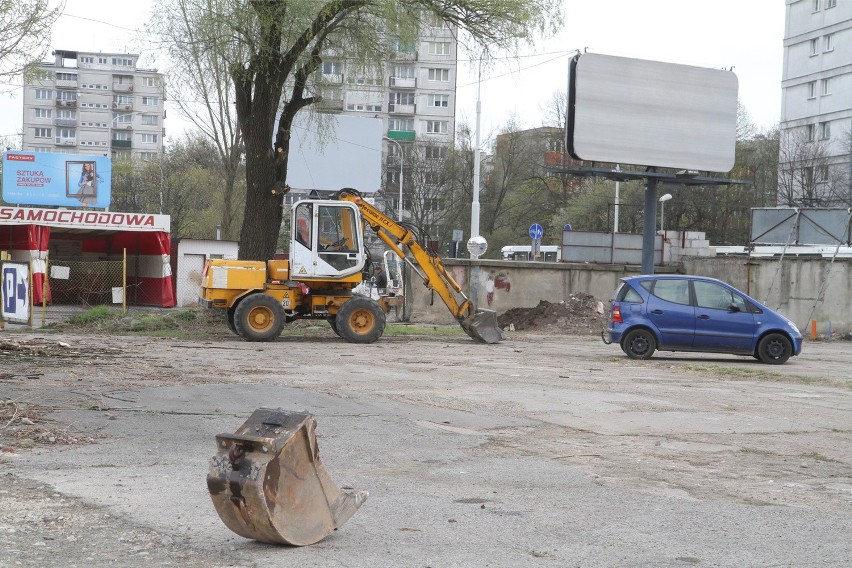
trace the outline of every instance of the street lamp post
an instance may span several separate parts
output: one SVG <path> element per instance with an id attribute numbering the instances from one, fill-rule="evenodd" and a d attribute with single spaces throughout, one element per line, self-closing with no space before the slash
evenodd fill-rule
<path id="1" fill-rule="evenodd" d="M 663 233 L 665 231 L 664 226 L 664 216 L 665 204 L 668 200 L 672 199 L 672 195 L 667 193 L 659 198 L 659 202 L 661 203 L 661 223 L 660 228 Z"/>
<path id="2" fill-rule="evenodd" d="M 398 220 L 402 223 L 403 217 L 403 171 L 404 153 L 402 145 L 399 142 L 388 137 L 383 137 L 383 139 L 396 145 L 399 150 L 400 169 L 399 176 L 399 192 L 398 215 Z"/>

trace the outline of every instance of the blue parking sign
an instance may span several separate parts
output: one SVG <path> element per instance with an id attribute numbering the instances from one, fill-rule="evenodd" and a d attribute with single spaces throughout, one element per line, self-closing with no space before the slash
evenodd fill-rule
<path id="1" fill-rule="evenodd" d="M 2 314 L 4 319 L 27 322 L 29 318 L 29 297 L 28 268 L 27 264 L 7 263 L 2 266 L 2 282 L 0 286 L 2 290 Z"/>

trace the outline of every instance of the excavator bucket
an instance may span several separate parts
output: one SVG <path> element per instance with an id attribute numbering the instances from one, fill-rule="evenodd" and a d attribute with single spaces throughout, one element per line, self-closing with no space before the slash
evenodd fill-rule
<path id="1" fill-rule="evenodd" d="M 505 339 L 505 336 L 499 327 L 497 319 L 496 312 L 492 310 L 478 309 L 474 315 L 460 320 L 460 325 L 471 338 L 484 343 L 491 344 L 499 342 Z"/>
<path id="2" fill-rule="evenodd" d="M 319 457 L 315 431 L 316 421 L 310 413 L 260 408 L 233 434 L 216 435 L 218 453 L 211 460 L 207 483 L 217 513 L 228 528 L 241 536 L 267 543 L 300 546 L 314 544 L 344 524 L 366 500 L 368 492 L 343 491 L 334 483 Z"/>

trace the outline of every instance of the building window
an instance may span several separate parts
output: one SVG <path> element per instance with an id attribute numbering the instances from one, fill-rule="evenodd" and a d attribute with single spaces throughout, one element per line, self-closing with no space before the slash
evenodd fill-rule
<path id="1" fill-rule="evenodd" d="M 58 143 L 66 139 L 74 139 L 76 136 L 75 130 L 71 128 L 57 128 L 56 133 L 56 142 Z"/>
<path id="2" fill-rule="evenodd" d="M 448 130 L 448 121 L 426 121 L 427 133 L 438 134 L 446 134 Z"/>
<path id="3" fill-rule="evenodd" d="M 399 172 L 395 170 L 388 170 L 386 173 L 388 183 L 397 183 L 398 181 L 398 176 Z"/>
<path id="4" fill-rule="evenodd" d="M 829 166 L 824 165 L 818 167 L 817 172 L 817 182 L 822 183 L 828 182 L 829 178 Z"/>
<path id="5" fill-rule="evenodd" d="M 56 75 L 56 80 L 61 81 L 77 81 L 77 74 L 58 72 Z"/>
<path id="6" fill-rule="evenodd" d="M 142 142 L 146 144 L 156 144 L 158 141 L 158 135 L 156 134 L 143 134 L 142 137 Z"/>
<path id="7" fill-rule="evenodd" d="M 411 79 L 415 78 L 415 70 L 413 66 L 409 65 L 397 65 L 393 67 L 393 77 L 400 78 L 407 78 Z"/>
<path id="8" fill-rule="evenodd" d="M 142 105 L 149 106 L 156 106 L 160 103 L 158 97 L 144 96 L 142 98 Z"/>
<path id="9" fill-rule="evenodd" d="M 159 117 L 156 115 L 142 115 L 142 125 L 155 126 L 159 124 Z"/>
<path id="10" fill-rule="evenodd" d="M 36 138 L 52 138 L 52 128 L 35 128 L 34 133 Z"/>
<path id="11" fill-rule="evenodd" d="M 129 58 L 115 58 L 115 56 L 112 60 L 112 65 L 119 66 L 124 66 L 133 67 L 133 60 Z M 106 59 L 102 58 L 98 62 L 106 62 Z"/>
<path id="12" fill-rule="evenodd" d="M 815 57 L 818 53 L 818 49 L 819 45 L 818 38 L 815 38 L 810 40 L 810 55 Z"/>
<path id="13" fill-rule="evenodd" d="M 341 62 L 337 61 L 327 61 L 322 63 L 322 75 L 339 75 L 343 73 L 343 67 Z"/>
<path id="14" fill-rule="evenodd" d="M 129 124 L 132 122 L 132 114 L 114 114 L 113 121 L 114 123 L 118 123 Z"/>
<path id="15" fill-rule="evenodd" d="M 443 68 L 429 68 L 428 71 L 428 79 L 432 81 L 449 82 L 449 69 Z"/>
<path id="16" fill-rule="evenodd" d="M 834 50 L 833 43 L 833 35 L 835 34 L 828 34 L 823 37 L 824 43 L 824 52 L 830 52 Z"/>
<path id="17" fill-rule="evenodd" d="M 57 90 L 57 100 L 74 101 L 77 99 L 75 91 Z"/>
<path id="18" fill-rule="evenodd" d="M 826 9 L 835 8 L 837 4 L 837 0 L 827 0 Z"/>
<path id="19" fill-rule="evenodd" d="M 820 9 L 820 0 L 813 0 L 812 5 L 812 11 L 814 12 L 818 12 Z"/>
<path id="20" fill-rule="evenodd" d="M 131 133 L 123 131 L 117 131 L 113 133 L 112 138 L 113 140 L 124 141 L 131 141 Z"/>
<path id="21" fill-rule="evenodd" d="M 94 58 L 90 56 L 82 56 L 84 57 L 80 57 L 80 62 L 83 63 L 94 63 Z"/>
<path id="22" fill-rule="evenodd" d="M 450 48 L 451 44 L 448 42 L 429 42 L 429 53 L 433 55 L 450 55 Z"/>
<path id="23" fill-rule="evenodd" d="M 822 80 L 822 95 L 829 95 L 831 94 L 830 87 L 830 78 L 827 78 Z"/>
<path id="24" fill-rule="evenodd" d="M 52 109 L 38 108 L 35 109 L 35 118 L 51 118 L 52 114 Z"/>
<path id="25" fill-rule="evenodd" d="M 154 87 L 158 86 L 156 81 L 155 78 L 151 77 L 144 77 L 143 79 L 142 77 L 142 82 L 143 86 L 148 87 Z"/>
<path id="26" fill-rule="evenodd" d="M 830 122 L 826 121 L 826 122 L 819 122 L 820 139 L 825 140 L 829 139 L 831 135 Z"/>
<path id="27" fill-rule="evenodd" d="M 391 50 L 398 53 L 415 53 L 415 45 L 414 41 L 404 41 L 399 38 L 395 38 L 391 40 Z"/>
<path id="28" fill-rule="evenodd" d="M 810 142 L 814 141 L 815 139 L 815 125 L 811 124 L 807 124 L 805 128 L 806 128 L 806 140 Z"/>
<path id="29" fill-rule="evenodd" d="M 133 102 L 133 97 L 128 95 L 119 95 L 115 97 L 115 102 L 119 104 L 132 104 Z"/>
<path id="30" fill-rule="evenodd" d="M 817 93 L 816 90 L 816 81 L 810 81 L 807 86 L 808 88 L 808 98 L 811 99 L 815 98 Z"/>
<path id="31" fill-rule="evenodd" d="M 414 123 L 413 119 L 390 119 L 388 124 L 389 124 L 388 131 L 407 131 L 409 132 L 414 130 Z"/>
<path id="32" fill-rule="evenodd" d="M 141 152 L 140 154 L 140 158 L 144 161 L 152 161 L 156 160 L 157 156 L 157 153 L 153 152 Z"/>
<path id="33" fill-rule="evenodd" d="M 389 101 L 391 104 L 404 105 L 415 105 L 415 97 L 414 93 L 391 92 L 389 95 Z"/>
<path id="34" fill-rule="evenodd" d="M 430 14 L 427 20 L 427 24 L 430 28 L 439 29 L 446 29 L 449 27 L 447 23 L 443 18 L 439 16 L 434 14 Z"/>
<path id="35" fill-rule="evenodd" d="M 76 111 L 72 110 L 64 109 L 59 109 L 57 112 L 57 118 L 59 119 L 76 120 Z"/>
<path id="36" fill-rule="evenodd" d="M 445 108 L 448 107 L 449 95 L 445 94 L 432 94 L 428 96 L 428 106 L 433 107 L 441 107 Z"/>
<path id="37" fill-rule="evenodd" d="M 36 89 L 35 94 L 36 92 L 36 100 L 49 100 L 52 95 L 52 91 L 48 89 Z"/>
<path id="38" fill-rule="evenodd" d="M 443 159 L 446 157 L 447 147 L 445 146 L 427 146 L 425 151 L 426 159 Z"/>

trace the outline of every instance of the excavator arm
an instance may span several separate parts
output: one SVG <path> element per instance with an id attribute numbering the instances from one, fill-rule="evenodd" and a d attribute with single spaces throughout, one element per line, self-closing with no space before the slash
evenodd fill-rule
<path id="1" fill-rule="evenodd" d="M 445 269 L 439 257 L 423 248 L 412 231 L 385 215 L 362 198 L 359 192 L 350 188 L 344 188 L 335 194 L 335 199 L 352 202 L 358 207 L 364 220 L 376 233 L 379 238 L 396 254 L 405 261 L 422 280 L 424 285 L 438 294 L 454 317 L 469 336 L 484 343 L 495 343 L 505 339 L 497 324 L 496 312 L 489 310 L 477 310 L 463 292 L 461 287 Z"/>

